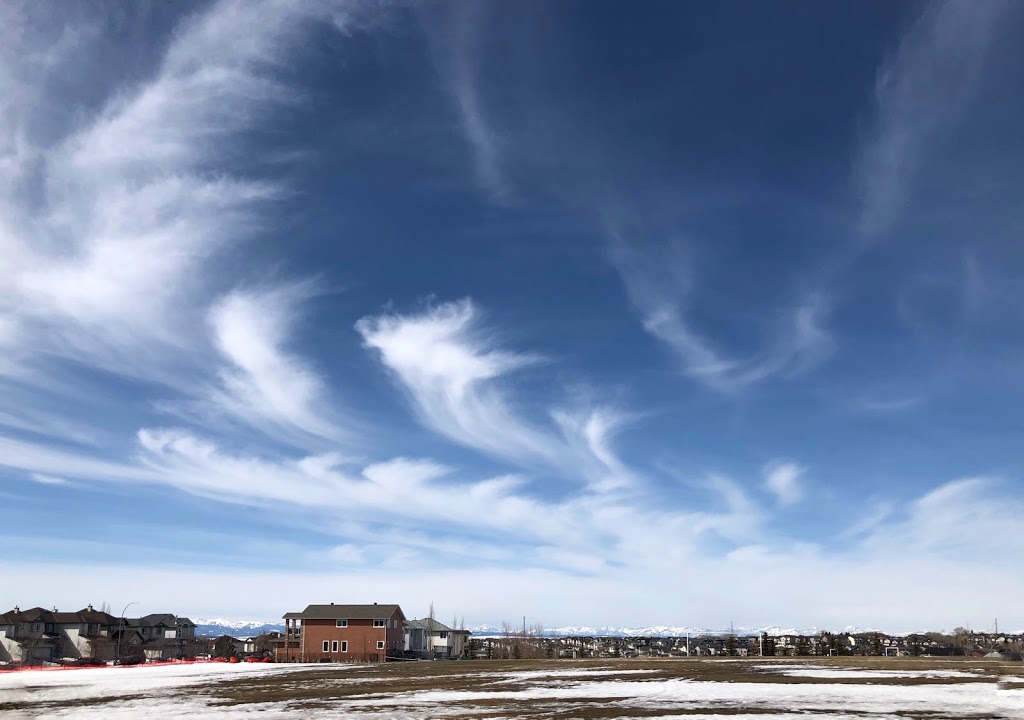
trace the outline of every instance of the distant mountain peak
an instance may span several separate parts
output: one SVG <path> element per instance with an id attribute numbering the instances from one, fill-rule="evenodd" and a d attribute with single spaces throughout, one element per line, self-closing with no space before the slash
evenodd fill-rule
<path id="1" fill-rule="evenodd" d="M 551 628 L 543 628 L 540 635 L 550 637 L 589 636 L 596 637 L 676 637 L 704 635 L 725 635 L 731 632 L 743 636 L 759 635 L 763 632 L 771 636 L 792 635 L 816 635 L 820 633 L 819 628 L 808 628 L 802 629 L 777 627 L 751 628 L 744 627 L 726 628 L 710 628 L 704 627 L 659 625 L 642 627 L 616 626 L 567 626 Z M 505 634 L 505 629 L 487 625 L 481 625 L 469 629 L 473 634 L 482 637 L 499 637 Z M 510 628 L 511 633 L 522 632 L 514 628 Z M 845 632 L 855 632 L 854 628 L 848 628 Z"/>
<path id="2" fill-rule="evenodd" d="M 222 635 L 243 636 L 252 636 L 275 631 L 284 632 L 284 625 L 278 621 L 255 620 L 233 620 L 217 618 L 204 619 L 200 618 L 195 620 L 197 635 L 209 637 Z"/>

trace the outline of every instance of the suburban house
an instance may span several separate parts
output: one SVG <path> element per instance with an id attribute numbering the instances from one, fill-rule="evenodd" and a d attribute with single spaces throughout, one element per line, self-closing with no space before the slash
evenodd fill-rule
<path id="1" fill-rule="evenodd" d="M 11 611 L 0 615 L 0 661 L 12 663 L 35 664 L 58 659 L 91 657 L 103 660 L 113 659 L 111 628 L 117 619 L 105 612 L 96 611 L 90 606 L 78 612 L 61 612 L 56 609 L 48 610 L 38 607 L 23 611 L 16 607 Z"/>
<path id="2" fill-rule="evenodd" d="M 342 605 L 331 604 L 325 605 L 310 605 L 301 612 L 291 612 L 284 615 L 286 630 L 283 636 L 272 641 L 276 660 L 307 662 L 380 662 L 392 657 L 399 657 L 403 654 L 405 617 L 398 604 Z"/>
<path id="3" fill-rule="evenodd" d="M 274 631 L 254 636 L 249 636 L 241 640 L 242 647 L 239 653 L 247 656 L 252 655 L 260 655 L 270 648 L 273 648 L 274 641 L 283 640 L 283 633 Z"/>
<path id="4" fill-rule="evenodd" d="M 119 621 L 119 629 L 125 636 L 120 644 L 140 649 L 147 660 L 173 659 L 188 656 L 194 656 L 199 649 L 195 637 L 195 625 L 190 619 L 165 613 L 147 615 L 140 618 L 125 618 Z"/>
<path id="5" fill-rule="evenodd" d="M 462 657 L 466 652 L 466 647 L 470 632 L 462 629 L 453 629 L 431 618 L 412 620 L 406 623 L 404 648 L 406 653 L 418 657 L 432 659 Z"/>
<path id="6" fill-rule="evenodd" d="M 90 658 L 109 662 L 119 656 L 135 656 L 141 659 L 166 659 L 194 654 L 194 624 L 187 618 L 178 618 L 170 614 L 152 615 L 141 618 L 118 618 L 104 611 L 97 611 L 90 605 L 78 612 L 63 612 L 36 607 L 25 611 L 18 608 L 0 615 L 0 662 L 24 664 L 40 664 L 44 662 Z"/>

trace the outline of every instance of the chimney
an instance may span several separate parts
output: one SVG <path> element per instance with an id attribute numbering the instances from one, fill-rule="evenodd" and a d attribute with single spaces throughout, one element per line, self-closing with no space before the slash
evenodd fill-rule
<path id="1" fill-rule="evenodd" d="M 16 606 L 15 605 L 14 612 L 16 613 L 20 613 L 20 607 Z"/>
<path id="2" fill-rule="evenodd" d="M 87 611 L 89 612 L 93 612 L 93 607 L 90 603 L 87 607 Z"/>

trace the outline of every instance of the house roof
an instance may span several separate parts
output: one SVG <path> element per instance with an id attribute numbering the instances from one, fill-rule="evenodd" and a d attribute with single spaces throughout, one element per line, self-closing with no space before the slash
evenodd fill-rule
<path id="1" fill-rule="evenodd" d="M 388 619 L 397 611 L 401 612 L 399 604 L 343 605 L 327 604 L 329 605 L 310 605 L 300 613 L 286 613 L 285 619 Z"/>
<path id="2" fill-rule="evenodd" d="M 173 614 L 165 613 L 155 613 L 144 616 L 140 619 L 140 623 L 144 625 L 153 626 L 163 625 L 173 627 L 176 623 L 176 618 Z"/>
<path id="3" fill-rule="evenodd" d="M 120 619 L 106 612 L 94 610 L 87 608 L 76 613 L 82 622 L 108 625 L 117 623 Z"/>
<path id="4" fill-rule="evenodd" d="M 472 634 L 468 631 L 463 629 L 455 629 L 445 625 L 435 619 L 426 618 L 424 619 L 416 619 L 406 622 L 406 628 L 424 630 L 430 632 L 446 632 Z"/>
<path id="5" fill-rule="evenodd" d="M 19 622 L 51 622 L 53 617 L 53 612 L 39 607 L 35 607 L 21 612 L 15 615 Z"/>

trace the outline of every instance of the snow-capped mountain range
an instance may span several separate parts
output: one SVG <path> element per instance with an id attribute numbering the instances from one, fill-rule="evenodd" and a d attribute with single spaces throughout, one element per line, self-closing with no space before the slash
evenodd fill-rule
<path id="1" fill-rule="evenodd" d="M 568 626 L 543 629 L 542 634 L 548 637 L 592 636 L 607 637 L 676 637 L 704 635 L 720 635 L 732 632 L 744 636 L 758 635 L 764 632 L 771 636 L 792 635 L 818 635 L 821 631 L 817 628 L 785 628 L 776 626 L 759 628 L 738 627 L 717 629 L 685 626 L 669 626 L 661 625 L 644 627 L 586 626 Z M 284 628 L 282 623 L 259 620 L 247 620 L 235 621 L 215 618 L 195 620 L 197 634 L 208 637 L 226 634 L 238 637 L 254 636 L 272 631 L 283 632 Z M 499 637 L 505 634 L 504 628 L 487 625 L 480 625 L 469 629 L 476 637 Z M 857 633 L 864 631 L 855 627 L 846 627 L 842 632 Z M 517 628 L 511 628 L 511 632 L 516 632 Z"/>
<path id="2" fill-rule="evenodd" d="M 200 619 L 195 620 L 197 636 L 216 637 L 222 635 L 230 635 L 234 637 L 249 637 L 276 631 L 283 632 L 285 627 L 282 623 L 262 620 L 248 620 L 234 621 L 223 619 Z"/>
<path id="3" fill-rule="evenodd" d="M 589 626 L 568 626 L 553 628 L 543 628 L 542 635 L 550 637 L 588 636 L 595 637 L 676 637 L 704 635 L 721 635 L 732 633 L 744 636 L 759 635 L 763 632 L 773 636 L 796 634 L 805 635 L 817 635 L 821 631 L 816 628 L 801 629 L 776 627 L 753 628 L 741 627 L 717 629 L 702 627 L 660 625 L 643 627 Z M 505 634 L 505 629 L 485 625 L 469 628 L 476 637 L 499 637 Z M 843 631 L 852 633 L 861 631 L 857 628 L 849 627 Z M 511 628 L 511 632 L 516 632 L 517 628 Z"/>

